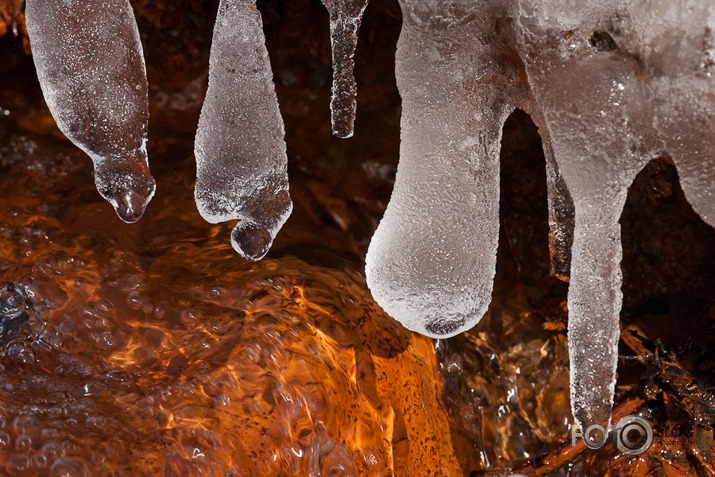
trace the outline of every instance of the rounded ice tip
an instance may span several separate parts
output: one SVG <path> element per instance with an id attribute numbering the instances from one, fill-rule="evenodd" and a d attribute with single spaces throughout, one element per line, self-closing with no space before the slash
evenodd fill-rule
<path id="1" fill-rule="evenodd" d="M 156 183 L 150 172 L 145 160 L 136 160 L 130 157 L 130 160 L 104 160 L 100 162 L 95 162 L 95 184 L 100 195 L 112 205 L 119 218 L 126 223 L 135 223 L 141 218 L 148 204 L 153 197 L 156 189 Z"/>
<path id="2" fill-rule="evenodd" d="M 116 198 L 115 210 L 120 219 L 126 223 L 136 223 L 143 215 L 150 198 L 139 192 L 134 190 L 126 190 Z"/>
<path id="3" fill-rule="evenodd" d="M 233 229 L 231 236 L 231 240 L 233 247 L 241 256 L 250 261 L 257 261 L 262 259 L 268 252 L 272 246 L 273 236 L 264 228 L 255 223 L 243 220 Z"/>
<path id="4" fill-rule="evenodd" d="M 135 177 L 128 181 L 119 181 L 108 192 L 106 197 L 113 206 L 120 219 L 126 223 L 135 223 L 142 217 L 148 204 L 154 195 L 156 187 L 155 181 L 151 175 L 144 175 Z"/>
<path id="5" fill-rule="evenodd" d="M 349 129 L 348 126 L 340 127 L 344 125 L 335 125 L 333 128 L 333 134 L 336 138 L 343 139 L 348 139 L 353 137 L 354 131 L 350 125 Z"/>

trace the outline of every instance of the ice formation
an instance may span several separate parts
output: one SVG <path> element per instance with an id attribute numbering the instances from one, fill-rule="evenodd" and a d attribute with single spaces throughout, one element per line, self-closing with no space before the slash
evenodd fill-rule
<path id="1" fill-rule="evenodd" d="M 210 56 L 209 84 L 196 135 L 195 148 L 197 171 L 195 198 L 199 211 L 204 219 L 212 223 L 240 219 L 232 234 L 232 245 L 239 254 L 248 260 L 259 260 L 267 253 L 276 234 L 293 210 L 288 191 L 287 162 L 283 120 L 280 114 L 259 12 L 252 0 L 222 0 L 218 10 Z"/>
<path id="2" fill-rule="evenodd" d="M 331 119 L 334 136 L 341 138 L 353 137 L 356 112 L 356 94 L 357 88 L 354 73 L 354 55 L 357 44 L 359 27 L 363 13 L 368 4 L 368 0 L 321 0 L 329 12 L 333 70 L 333 82 L 331 104 Z"/>
<path id="3" fill-rule="evenodd" d="M 76 145 L 89 155 L 94 162 L 96 186 L 100 194 L 111 203 L 122 220 L 129 223 L 138 221 L 155 192 L 155 183 L 150 173 L 147 159 L 148 87 L 142 48 L 133 11 L 128 0 L 26 0 L 26 21 L 39 81 L 48 106 L 60 130 Z"/>
<path id="4" fill-rule="evenodd" d="M 569 343 L 571 366 L 571 397 L 574 416 L 584 428 L 596 424 L 607 427 L 612 409 L 622 295 L 620 217 L 630 184 L 649 160 L 667 154 L 674 160 L 687 198 L 705 222 L 715 227 L 715 57 L 715 3 L 692 0 L 557 2 L 546 0 L 467 2 L 452 0 L 401 0 L 404 24 L 398 45 L 396 75 L 403 102 L 400 160 L 393 195 L 365 258 L 368 285 L 379 305 L 408 328 L 435 338 L 449 337 L 471 328 L 481 319 L 490 301 L 498 238 L 499 140 L 503 122 L 514 108 L 527 110 L 540 128 L 547 160 L 552 256 L 555 274 L 569 276 Z"/>
<path id="5" fill-rule="evenodd" d="M 581 426 L 609 425 L 613 398 L 622 294 L 620 217 L 631 182 L 650 159 L 667 154 L 675 162 L 686 197 L 703 220 L 715 227 L 715 3 L 695 0 L 603 0 L 596 2 L 537 0 L 400 0 L 404 24 L 398 45 L 396 75 L 403 102 L 400 160 L 393 196 L 369 248 L 366 263 L 367 282 L 378 304 L 408 328 L 435 338 L 451 337 L 476 325 L 489 305 L 495 271 L 499 221 L 499 155 L 502 124 L 516 107 L 528 111 L 539 127 L 547 160 L 552 262 L 555 274 L 570 280 L 568 299 L 572 409 Z M 27 0 L 27 21 L 39 76 L 47 102 L 62 131 L 95 160 L 97 186 L 125 221 L 137 220 L 155 189 L 146 162 L 147 89 L 141 47 L 130 5 L 126 0 Z M 262 259 L 290 212 L 283 123 L 280 115 L 258 10 L 252 0 L 221 0 L 210 58 L 209 86 L 196 137 L 197 181 L 195 195 L 200 214 L 211 223 L 240 220 L 231 237 L 234 248 L 248 260 Z M 323 0 L 330 14 L 334 72 L 332 119 L 335 136 L 351 137 L 355 115 L 354 55 L 360 19 L 368 0 Z"/>

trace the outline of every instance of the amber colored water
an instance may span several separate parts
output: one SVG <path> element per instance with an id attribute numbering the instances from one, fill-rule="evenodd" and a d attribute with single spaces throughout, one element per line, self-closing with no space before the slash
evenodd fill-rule
<path id="1" fill-rule="evenodd" d="M 610 443 L 597 451 L 571 445 L 566 332 L 566 285 L 549 274 L 544 167 L 538 135 L 525 114 L 516 113 L 505 127 L 502 160 L 501 235 L 493 305 L 478 327 L 452 340 L 432 341 L 408 332 L 381 311 L 364 286 L 364 252 L 390 195 L 399 146 L 399 99 L 394 83 L 394 47 L 401 24 L 395 2 L 374 0 L 366 12 L 357 58 L 359 105 L 355 137 L 345 142 L 331 137 L 329 120 L 330 64 L 327 15 L 318 1 L 260 2 L 286 128 L 294 212 L 265 260 L 252 265 L 238 258 L 228 244 L 232 224 L 209 225 L 200 218 L 193 202 L 193 133 L 205 87 L 208 47 L 216 1 L 134 2 L 147 53 L 152 109 L 149 155 L 159 188 L 142 221 L 124 225 L 94 190 L 89 160 L 61 136 L 45 107 L 22 41 L 21 15 L 17 39 L 8 28 L 0 46 L 0 475 L 333 476 L 407 476 L 556 475 L 712 475 L 713 405 L 715 233 L 698 219 L 684 200 L 673 167 L 665 160 L 652 163 L 633 186 L 623 218 L 625 296 L 615 416 L 643 414 L 655 425 L 660 439 L 642 456 L 624 456 Z M 0 13 L 21 2 L 0 0 Z"/>
<path id="2" fill-rule="evenodd" d="M 6 192 L 0 199 L 2 213 L 0 267 L 5 287 L 2 312 L 8 329 L 0 350 L 0 453 L 6 474 L 47 473 L 54 475 L 154 474 L 177 475 L 405 475 L 409 469 L 431 468 L 443 474 L 456 468 L 446 416 L 440 401 L 441 384 L 431 341 L 407 332 L 381 312 L 368 295 L 358 262 L 336 259 L 334 267 L 316 266 L 289 255 L 250 264 L 238 258 L 227 243 L 229 227 L 207 225 L 197 216 L 184 170 L 159 174 L 163 188 L 140 225 L 123 227 L 95 192 L 82 154 L 51 136 L 36 140 L 11 135 L 11 151 L 3 147 L 3 172 L 0 189 Z"/>

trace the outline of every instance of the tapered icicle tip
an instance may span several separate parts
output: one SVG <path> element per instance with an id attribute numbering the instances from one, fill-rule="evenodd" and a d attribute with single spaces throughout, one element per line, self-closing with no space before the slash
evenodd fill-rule
<path id="1" fill-rule="evenodd" d="M 133 163 L 123 163 L 112 161 L 105 161 L 96 165 L 95 172 L 95 183 L 100 195 L 112 205 L 119 218 L 126 223 L 135 223 L 142 217 L 148 204 L 154 195 L 156 188 L 156 183 L 149 170 L 145 160 Z"/>
<path id="2" fill-rule="evenodd" d="M 242 220 L 233 230 L 231 236 L 231 242 L 234 249 L 245 259 L 251 261 L 259 261 L 267 254 L 271 247 L 273 242 L 273 235 L 265 228 L 256 223 L 246 220 Z"/>
<path id="3" fill-rule="evenodd" d="M 149 198 L 137 191 L 129 189 L 120 194 L 116 199 L 115 210 L 121 220 L 127 223 L 136 223 L 143 215 L 150 198 Z"/>
<path id="4" fill-rule="evenodd" d="M 590 447 L 598 447 L 598 444 L 604 440 L 610 432 L 612 403 L 610 401 L 602 404 L 596 403 L 590 403 L 580 406 L 578 403 L 572 404 L 572 413 L 576 422 L 580 430 Z M 574 399 L 578 401 L 580 397 Z"/>

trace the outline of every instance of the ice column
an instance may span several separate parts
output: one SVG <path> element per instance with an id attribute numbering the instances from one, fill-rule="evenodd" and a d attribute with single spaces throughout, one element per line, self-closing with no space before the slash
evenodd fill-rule
<path id="1" fill-rule="evenodd" d="M 331 106 L 331 119 L 334 136 L 341 138 L 348 138 L 353 135 L 356 112 L 356 94 L 357 88 L 354 73 L 354 55 L 358 40 L 358 33 L 363 13 L 369 0 L 321 0 L 329 12 L 332 53 L 333 79 Z"/>
<path id="2" fill-rule="evenodd" d="M 449 337 L 471 328 L 479 321 L 490 303 L 495 270 L 499 223 L 499 155 L 502 126 L 513 107 L 505 91 L 510 80 L 503 70 L 508 63 L 496 57 L 487 37 L 478 33 L 487 31 L 486 25 L 479 23 L 490 14 L 482 5 L 449 10 L 447 1 L 403 0 L 401 4 L 403 13 L 403 29 L 398 43 L 396 73 L 402 104 L 400 161 L 391 200 L 372 240 L 366 258 L 367 283 L 374 297 L 386 312 L 410 329 L 432 337 Z"/>
<path id="3" fill-rule="evenodd" d="M 614 57 L 613 51 L 596 51 L 586 42 L 592 32 L 603 30 L 593 19 L 605 18 L 601 12 L 584 12 L 577 6 L 550 12 L 550 2 L 537 2 L 525 6 L 519 19 L 527 73 L 536 104 L 542 113 L 539 120 L 548 144 L 545 149 L 555 162 L 573 199 L 575 216 L 568 298 L 569 314 L 568 338 L 570 358 L 572 411 L 579 424 L 585 429 L 592 425 L 608 426 L 613 402 L 619 333 L 619 315 L 622 301 L 620 264 L 622 252 L 619 220 L 630 184 L 647 160 L 639 151 L 640 136 L 628 133 L 645 129 L 639 123 L 642 88 L 635 75 L 633 60 Z M 573 39 L 563 40 L 563 26 L 573 32 Z M 553 18 L 554 29 L 541 21 Z M 546 48 L 544 43 L 550 43 L 557 47 Z"/>
<path id="4" fill-rule="evenodd" d="M 119 217 L 126 222 L 135 222 L 141 217 L 155 190 L 155 183 L 150 173 L 147 158 L 148 89 L 142 48 L 133 11 L 128 0 L 26 0 L 26 21 L 39 80 L 46 102 L 61 131 L 76 145 L 89 155 L 94 162 L 96 186 L 100 194 L 113 205 Z"/>
<path id="5" fill-rule="evenodd" d="M 209 84 L 198 127 L 195 144 L 197 171 L 195 198 L 199 212 L 208 222 L 215 223 L 239 219 L 239 223 L 232 232 L 232 245 L 240 255 L 249 260 L 259 260 L 267 253 L 276 234 L 293 210 L 288 191 L 287 161 L 283 122 L 280 114 L 263 33 L 261 17 L 253 0 L 221 0 L 218 12 L 210 57 Z"/>

